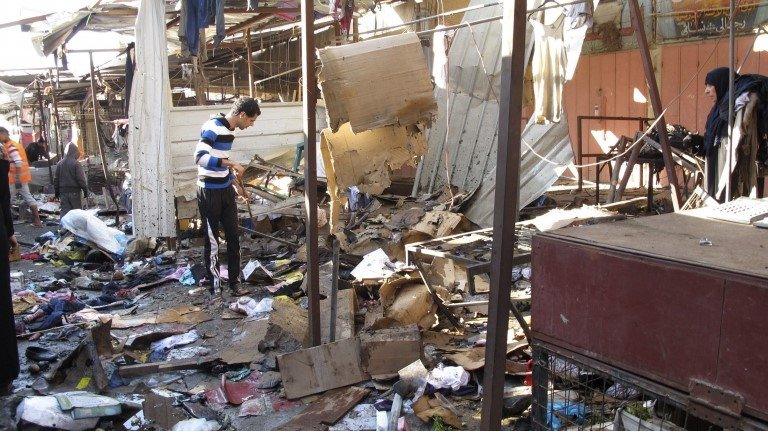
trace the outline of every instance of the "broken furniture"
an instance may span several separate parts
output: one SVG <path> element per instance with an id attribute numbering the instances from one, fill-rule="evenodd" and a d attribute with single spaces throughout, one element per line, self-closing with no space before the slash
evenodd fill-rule
<path id="1" fill-rule="evenodd" d="M 727 429 L 768 428 L 768 395 L 766 388 L 765 360 L 768 355 L 768 323 L 761 319 L 763 306 L 768 300 L 768 270 L 764 256 L 768 243 L 768 233 L 750 226 L 692 216 L 693 210 L 603 224 L 563 229 L 534 235 L 532 253 L 536 268 L 533 277 L 532 328 L 534 361 L 533 417 L 535 428 L 551 428 L 553 413 L 547 406 L 562 404 L 564 390 L 552 374 L 580 377 L 579 370 L 588 369 L 613 381 L 627 383 L 662 404 L 676 407 L 675 413 L 683 415 L 684 427 L 699 429 L 707 426 L 693 422 L 701 419 Z M 590 411 L 590 407 L 570 404 L 571 414 Z M 591 388 L 591 394 L 605 391 L 600 388 Z M 612 418 L 611 413 L 602 413 L 603 418 Z"/>
<path id="2" fill-rule="evenodd" d="M 595 170 L 596 198 L 595 204 L 599 205 L 600 193 L 600 174 L 607 165 L 611 186 L 607 202 L 613 202 L 615 197 L 613 193 L 617 187 L 618 179 L 623 162 L 628 160 L 627 173 L 622 181 L 625 187 L 635 163 L 647 163 L 652 164 L 656 161 L 647 161 L 641 162 L 637 161 L 640 145 L 636 146 L 631 153 L 624 154 L 627 144 L 631 144 L 626 137 L 621 137 L 617 143 L 607 152 L 601 153 L 584 153 L 583 128 L 584 121 L 615 121 L 638 122 L 638 131 L 644 131 L 653 119 L 644 117 L 606 116 L 593 116 L 577 116 L 577 144 L 578 154 L 577 158 L 578 170 L 578 189 L 581 190 L 583 186 L 583 170 L 584 158 L 595 159 L 597 163 Z M 652 192 L 648 199 L 649 209 L 652 202 Z M 640 183 L 643 184 L 643 173 L 641 168 L 640 175 Z M 652 175 L 649 174 L 649 184 L 652 184 Z M 618 194 L 615 200 L 620 200 L 622 194 Z M 653 172 L 655 166 L 651 166 L 649 173 Z M 615 157 L 615 163 L 611 164 Z"/>
<path id="3" fill-rule="evenodd" d="M 427 261 L 436 258 L 445 258 L 466 269 L 468 290 L 471 295 L 477 294 L 475 283 L 475 276 L 483 274 L 490 274 L 490 266 L 491 250 L 493 239 L 493 229 L 489 228 L 441 237 L 426 241 L 408 244 L 405 247 L 407 264 L 416 266 L 424 282 L 432 294 L 440 311 L 444 312 L 447 318 L 455 325 L 455 318 L 435 292 L 434 283 L 423 268 Z M 531 263 L 530 244 L 531 239 L 536 229 L 517 224 L 515 228 L 516 234 L 516 248 L 513 265 L 518 266 Z M 522 328 L 527 331 L 527 325 L 514 304 L 530 300 L 529 295 L 519 298 L 514 298 L 511 307 Z M 473 305 L 487 304 L 487 301 L 473 302 Z"/>

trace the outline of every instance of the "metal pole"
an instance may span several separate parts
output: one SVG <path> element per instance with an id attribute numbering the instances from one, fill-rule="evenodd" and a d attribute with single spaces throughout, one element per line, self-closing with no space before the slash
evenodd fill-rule
<path id="1" fill-rule="evenodd" d="M 93 58 L 92 53 L 89 53 L 90 65 L 90 80 L 94 122 L 96 139 L 101 159 L 102 170 L 105 177 L 105 182 L 108 193 L 115 206 L 115 223 L 119 228 L 119 206 L 116 198 L 112 190 L 109 179 L 109 174 L 107 166 L 106 155 L 101 141 L 101 137 L 99 133 L 99 120 L 98 105 L 95 82 Z"/>
<path id="2" fill-rule="evenodd" d="M 728 145 L 727 166 L 726 191 L 725 202 L 732 200 L 732 181 L 733 159 L 732 151 L 734 146 L 733 139 L 734 115 L 734 103 L 735 57 L 735 36 L 734 28 L 735 0 L 729 0 L 729 76 L 728 99 Z"/>
<path id="3" fill-rule="evenodd" d="M 44 125 L 43 104 L 41 91 L 40 80 L 37 80 L 36 83 L 37 96 L 41 115 L 40 116 L 40 124 L 41 134 L 40 139 L 43 139 L 44 131 Z M 46 159 L 48 162 L 48 168 L 50 183 L 52 187 L 54 184 L 54 178 L 50 161 L 50 157 L 49 152 L 46 152 Z M 56 128 L 56 140 L 58 143 L 58 128 Z M 55 97 L 54 95 L 54 110 L 55 110 Z M 53 88 L 52 90 L 52 96 L 54 94 Z M 51 120 L 53 121 L 53 117 Z M 46 138 L 46 142 L 48 141 Z"/>
<path id="4" fill-rule="evenodd" d="M 309 318 L 308 322 L 311 347 L 321 345 L 321 336 L 319 298 L 318 234 L 317 221 L 317 172 L 316 149 L 316 100 L 317 96 L 315 71 L 316 67 L 314 32 L 314 2 L 310 0 L 301 0 L 302 51 L 303 113 L 305 146 L 304 150 L 305 158 L 305 204 L 307 217 L 306 222 L 307 278 L 307 290 L 309 301 Z"/>
<path id="5" fill-rule="evenodd" d="M 60 77 L 58 63 L 58 55 L 54 52 L 54 57 L 56 76 L 56 81 L 54 86 L 52 80 L 51 86 L 52 84 L 52 91 L 54 104 L 54 108 L 57 126 L 61 123 L 59 116 L 57 106 L 57 100 L 55 94 L 61 87 L 60 81 Z M 56 149 L 56 153 L 60 161 L 61 160 L 63 151 L 63 143 L 57 143 Z"/>
<path id="6" fill-rule="evenodd" d="M 682 203 L 682 201 L 674 163 L 667 134 L 667 126 L 663 114 L 663 109 L 649 49 L 642 16 L 642 12 L 637 0 L 629 0 L 631 18 L 638 44 L 642 60 L 650 97 L 655 116 L 661 117 L 656 126 L 659 135 L 663 158 L 670 187 L 671 197 L 675 211 L 679 210 Z"/>
<path id="7" fill-rule="evenodd" d="M 252 29 L 248 28 L 245 33 L 246 55 L 247 68 L 249 88 L 249 96 L 254 98 L 254 87 L 252 58 L 251 35 L 251 30 Z"/>
<path id="8" fill-rule="evenodd" d="M 58 104 L 56 94 L 56 87 L 53 80 L 52 72 L 49 72 L 49 80 L 51 88 L 51 93 L 53 108 L 54 131 L 55 133 L 56 148 L 57 156 L 60 152 L 59 149 L 61 145 L 60 122 L 58 110 Z"/>
<path id="9" fill-rule="evenodd" d="M 38 109 L 40 114 L 39 119 L 39 123 L 40 139 L 44 139 L 47 135 L 46 133 L 44 113 L 44 108 L 40 85 L 40 80 L 35 80 L 36 88 L 38 106 Z"/>
<path id="10" fill-rule="evenodd" d="M 336 338 L 336 327 L 337 311 L 339 280 L 339 261 L 340 247 L 338 239 L 333 236 L 332 243 L 332 283 L 330 301 L 330 323 L 329 342 L 335 342 Z"/>
<path id="11" fill-rule="evenodd" d="M 512 284 L 512 273 L 515 238 L 515 224 L 518 214 L 520 153 L 523 83 L 525 67 L 525 35 L 527 2 L 523 0 L 505 1 L 502 25 L 502 54 L 499 123 L 493 232 L 493 242 L 491 262 L 491 278 L 489 300 L 485 373 L 484 372 L 481 430 L 500 430 L 501 426 L 506 358 L 507 335 L 510 307 L 510 288 Z"/>

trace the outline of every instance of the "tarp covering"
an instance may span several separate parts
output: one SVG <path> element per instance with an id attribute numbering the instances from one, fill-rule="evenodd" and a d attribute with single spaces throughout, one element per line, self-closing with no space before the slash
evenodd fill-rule
<path id="1" fill-rule="evenodd" d="M 141 0 L 136 21 L 136 65 L 129 111 L 130 131 L 128 140 L 130 169 L 133 177 L 133 213 L 134 231 L 137 236 L 156 237 L 175 237 L 175 215 L 168 119 L 171 105 L 171 96 L 166 49 L 166 40 L 164 14 L 165 9 L 163 0 Z"/>
<path id="2" fill-rule="evenodd" d="M 21 107 L 23 102 L 25 88 L 18 87 L 8 84 L 4 81 L 0 81 L 0 93 L 8 97 L 16 106 Z"/>

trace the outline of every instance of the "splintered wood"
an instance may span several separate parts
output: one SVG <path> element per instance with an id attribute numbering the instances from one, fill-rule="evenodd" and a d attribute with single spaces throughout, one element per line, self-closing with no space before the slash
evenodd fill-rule
<path id="1" fill-rule="evenodd" d="M 429 123 L 437 107 L 430 75 L 419 37 L 414 33 L 405 33 L 386 37 L 373 39 L 351 44 L 329 47 L 319 50 L 319 56 L 322 66 L 319 81 L 326 104 L 329 126 L 334 133 L 346 122 L 350 122 L 351 130 L 355 133 L 390 125 L 408 125 L 420 122 Z"/>
<path id="2" fill-rule="evenodd" d="M 329 125 L 321 134 L 321 149 L 331 203 L 331 232 L 337 231 L 340 210 L 346 201 L 344 195 L 348 187 L 357 186 L 363 193 L 380 194 L 391 185 L 390 173 L 408 164 L 415 166 L 418 157 L 426 152 L 426 140 L 423 132 L 430 124 L 437 110 L 427 63 L 418 37 L 412 32 L 345 45 L 329 47 L 318 51 L 322 66 L 320 83 L 324 96 Z"/>

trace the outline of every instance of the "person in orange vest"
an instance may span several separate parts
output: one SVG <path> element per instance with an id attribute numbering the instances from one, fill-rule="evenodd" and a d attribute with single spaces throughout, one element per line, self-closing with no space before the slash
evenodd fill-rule
<path id="1" fill-rule="evenodd" d="M 29 184 L 31 181 L 31 174 L 25 149 L 22 145 L 10 139 L 9 131 L 5 127 L 0 127 L 0 141 L 3 145 L 6 153 L 12 162 L 9 172 L 9 181 L 11 197 L 16 196 L 16 189 L 15 185 L 17 180 L 21 184 L 20 193 L 23 199 L 30 207 L 33 217 L 33 225 L 37 227 L 42 227 L 38 211 L 39 205 L 33 196 L 30 191 Z"/>

